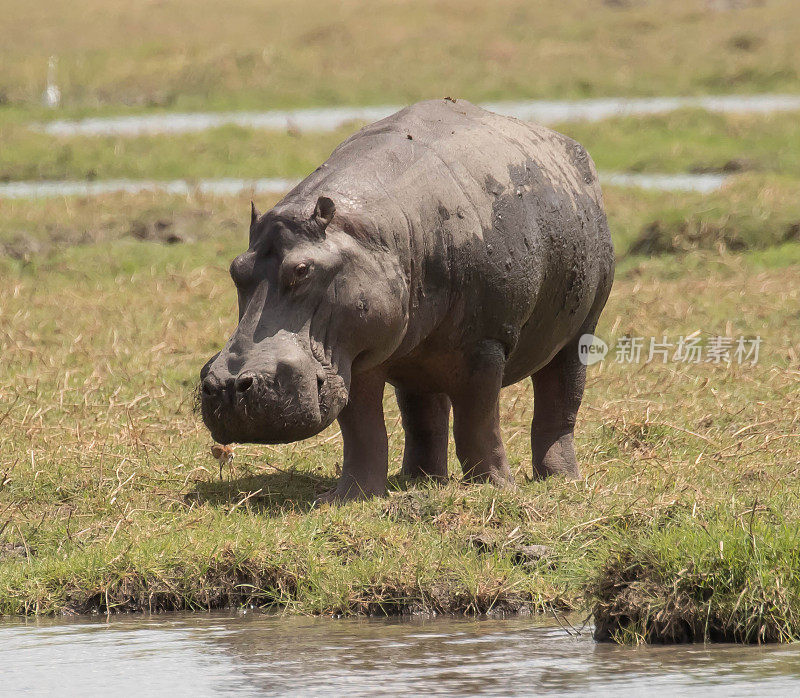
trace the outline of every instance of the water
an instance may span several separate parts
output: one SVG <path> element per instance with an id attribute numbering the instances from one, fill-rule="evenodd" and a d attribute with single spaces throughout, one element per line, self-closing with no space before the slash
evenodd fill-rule
<path id="1" fill-rule="evenodd" d="M 0 184 L 0 199 L 31 199 L 70 196 L 92 197 L 115 193 L 137 194 L 145 192 L 163 192 L 176 195 L 189 195 L 193 193 L 224 195 L 233 195 L 243 192 L 252 192 L 256 194 L 280 194 L 292 188 L 300 180 L 280 178 L 252 179 L 240 179 L 227 178 L 221 179 L 158 181 L 160 180 L 132 180 L 124 179 L 91 181 L 69 180 L 55 181 L 19 181 Z"/>
<path id="2" fill-rule="evenodd" d="M 500 620 L 439 619 L 433 620 L 347 620 L 283 618 L 251 614 L 142 617 L 65 621 L 7 622 L 0 624 L 0 692 L 4 695 L 160 695 L 201 697 L 223 695 L 414 695 L 510 695 L 533 694 L 618 696 L 639 695 L 690 695 L 702 690 L 703 696 L 800 695 L 800 646 L 683 645 L 634 648 L 594 643 L 588 630 L 574 638 L 559 627 L 528 619 Z"/>
<path id="3" fill-rule="evenodd" d="M 225 195 L 233 195 L 244 192 L 256 194 L 280 194 L 292 188 L 299 180 L 282 178 L 262 179 L 231 179 L 175 180 L 168 181 L 148 180 L 52 181 L 25 181 L 0 183 L 0 199 L 32 199 L 71 196 L 92 197 L 114 193 L 138 194 L 144 192 L 163 192 L 179 195 L 188 195 L 194 193 Z M 684 174 L 672 175 L 625 173 L 604 173 L 599 175 L 603 184 L 668 191 L 692 191 L 706 193 L 721 188 L 729 177 L 723 175 L 705 174 Z"/>
<path id="4" fill-rule="evenodd" d="M 253 112 L 171 113 L 116 117 L 90 118 L 79 120 L 59 120 L 33 126 L 49 134 L 60 136 L 86 135 L 93 136 L 132 136 L 156 134 L 197 132 L 229 125 L 268 130 L 331 131 L 353 122 L 372 122 L 390 115 L 402 107 L 396 105 L 370 107 L 337 107 Z M 611 98 L 570 101 L 539 100 L 489 103 L 482 105 L 491 111 L 525 120 L 551 124 L 579 120 L 595 121 L 617 116 L 659 114 L 682 108 L 696 108 L 725 113 L 766 113 L 800 110 L 800 95 L 764 95 L 633 98 Z"/>
<path id="5" fill-rule="evenodd" d="M 730 179 L 730 175 L 712 174 L 656 174 L 634 173 L 600 172 L 599 176 L 602 184 L 623 187 L 629 187 L 663 191 L 678 191 L 708 193 L 718 190 Z"/>

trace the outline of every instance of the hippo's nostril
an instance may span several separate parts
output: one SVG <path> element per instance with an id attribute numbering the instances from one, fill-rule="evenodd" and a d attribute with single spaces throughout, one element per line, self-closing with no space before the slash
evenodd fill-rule
<path id="1" fill-rule="evenodd" d="M 213 380 L 206 378 L 202 383 L 202 393 L 208 396 L 212 396 L 216 394 L 217 390 L 217 386 Z"/>
<path id="2" fill-rule="evenodd" d="M 254 380 L 253 376 L 249 375 L 245 375 L 239 377 L 236 381 L 235 387 L 237 392 L 242 393 L 246 392 L 250 389 L 253 384 Z"/>

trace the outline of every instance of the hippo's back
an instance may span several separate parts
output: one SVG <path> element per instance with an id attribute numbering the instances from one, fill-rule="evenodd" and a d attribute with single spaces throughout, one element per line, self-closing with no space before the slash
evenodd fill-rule
<path id="1" fill-rule="evenodd" d="M 410 287 L 409 348 L 417 346 L 434 327 L 448 327 L 448 341 L 469 341 L 478 337 L 495 337 L 508 348 L 510 382 L 530 373 L 549 358 L 586 323 L 598 295 L 607 294 L 613 272 L 613 252 L 594 166 L 586 151 L 575 141 L 544 127 L 488 112 L 465 101 L 444 99 L 417 103 L 360 130 L 336 148 L 329 159 L 291 192 L 275 209 L 311 208 L 320 194 L 335 199 L 338 215 L 358 217 L 385 246 L 396 250 Z M 558 339 L 549 344 L 541 339 L 549 335 Z M 536 350 L 524 346 L 538 341 Z"/>
<path id="2" fill-rule="evenodd" d="M 417 202 L 427 187 L 440 201 L 454 184 L 457 197 L 466 196 L 478 209 L 483 209 L 487 193 L 495 195 L 502 189 L 520 187 L 538 177 L 545 177 L 552 186 L 573 194 L 590 195 L 599 205 L 601 196 L 593 165 L 585 150 L 573 140 L 544 127 L 492 113 L 463 100 L 442 99 L 417 103 L 362 129 L 338 146 L 327 161 L 286 197 L 286 203 L 306 198 L 322 188 L 362 211 L 386 204 L 388 198 L 405 205 L 409 195 Z M 481 219 L 485 218 L 486 210 L 481 210 Z"/>

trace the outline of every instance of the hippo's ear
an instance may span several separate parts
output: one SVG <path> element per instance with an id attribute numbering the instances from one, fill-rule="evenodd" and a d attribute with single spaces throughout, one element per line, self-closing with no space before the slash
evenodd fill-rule
<path id="1" fill-rule="evenodd" d="M 323 231 L 331 221 L 335 213 L 335 203 L 329 198 L 324 196 L 320 196 L 316 204 L 312 219 L 318 223 Z"/>
<path id="2" fill-rule="evenodd" d="M 260 214 L 256 208 L 254 203 L 251 199 L 251 218 L 250 227 L 252 228 L 255 224 L 260 216 Z"/>

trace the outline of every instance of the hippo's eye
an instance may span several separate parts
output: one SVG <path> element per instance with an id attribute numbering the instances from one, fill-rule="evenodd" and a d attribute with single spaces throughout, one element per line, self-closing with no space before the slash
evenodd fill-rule
<path id="1" fill-rule="evenodd" d="M 311 264 L 306 262 L 301 262 L 295 266 L 293 276 L 292 285 L 300 282 L 307 278 L 311 270 Z"/>

